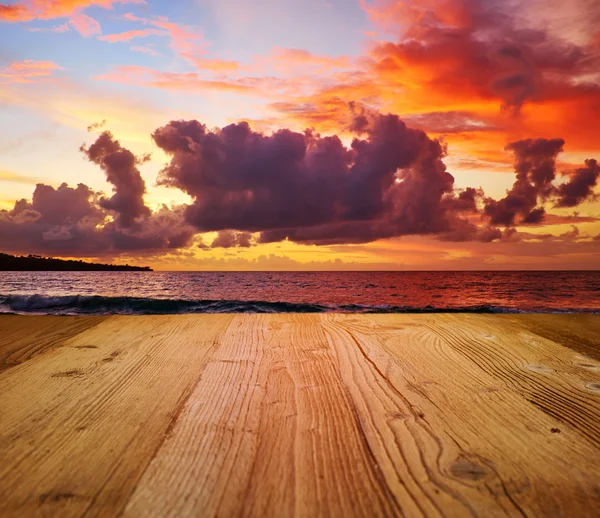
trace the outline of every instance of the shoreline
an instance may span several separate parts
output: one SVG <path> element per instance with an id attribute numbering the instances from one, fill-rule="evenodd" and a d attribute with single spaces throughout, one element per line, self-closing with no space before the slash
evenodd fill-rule
<path id="1" fill-rule="evenodd" d="M 134 316 L 25 316 L 0 314 L 0 516 L 84 516 L 404 516 L 523 515 L 594 516 L 600 504 L 600 484 L 595 475 L 600 445 L 600 314 L 474 314 L 241 313 Z"/>
<path id="2" fill-rule="evenodd" d="M 204 299 L 85 295 L 76 294 L 72 295 L 9 294 L 5 295 L 0 294 L 0 314 L 29 315 L 43 316 L 47 315 L 66 316 L 157 315 L 214 314 L 243 313 L 247 314 L 310 313 L 377 314 L 488 314 L 496 315 L 509 314 L 520 314 L 575 315 L 579 314 L 596 315 L 600 314 L 600 310 L 597 306 L 589 307 L 558 307 L 550 305 L 526 306 L 503 305 L 498 303 L 487 303 L 459 305 L 436 305 L 432 304 L 418 305 L 382 303 L 384 304 L 348 302 L 342 303 L 309 302 L 302 300 L 214 299 L 208 298 Z"/>

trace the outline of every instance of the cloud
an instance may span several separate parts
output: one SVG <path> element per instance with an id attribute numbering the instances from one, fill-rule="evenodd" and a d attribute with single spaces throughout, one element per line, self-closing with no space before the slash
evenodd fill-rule
<path id="1" fill-rule="evenodd" d="M 505 150 L 514 152 L 515 160 L 515 168 L 517 175 L 515 182 L 504 198 L 498 201 L 490 199 L 486 200 L 485 211 L 492 225 L 514 225 L 516 216 L 521 215 L 521 223 L 539 223 L 543 218 L 545 210 L 536 207 L 539 199 L 546 200 L 554 189 L 552 182 L 556 175 L 556 157 L 563 149 L 565 141 L 561 139 L 538 139 L 521 140 L 508 144 Z"/>
<path id="2" fill-rule="evenodd" d="M 81 183 L 75 188 L 63 183 L 57 188 L 40 183 L 36 185 L 31 202 L 23 199 L 16 202 L 11 210 L 0 210 L 0 247 L 8 251 L 90 257 L 112 255 L 130 251 L 149 253 L 164 249 L 172 249 L 190 246 L 196 231 L 184 221 L 184 206 L 170 207 L 162 205 L 154 212 L 147 207 L 143 199 L 146 187 L 136 166 L 146 160 L 135 156 L 121 145 L 109 132 L 103 132 L 90 147 L 81 147 L 84 153 L 90 161 L 99 165 L 104 171 L 108 180 L 113 186 L 113 195 L 109 198 Z"/>
<path id="3" fill-rule="evenodd" d="M 315 72 L 327 71 L 329 69 L 342 69 L 350 67 L 350 60 L 347 56 L 333 57 L 325 55 L 316 55 L 304 49 L 274 47 L 270 53 L 266 56 L 257 58 L 258 62 L 261 66 L 267 66 L 274 67 L 284 72 L 290 73 L 298 69 L 306 69 Z"/>
<path id="4" fill-rule="evenodd" d="M 51 61 L 43 61 L 26 60 L 18 62 L 14 62 L 10 65 L 0 70 L 0 83 L 31 83 L 48 78 L 57 70 L 63 70 L 62 67 Z"/>
<path id="5" fill-rule="evenodd" d="M 201 58 L 193 58 L 192 60 L 197 68 L 200 70 L 223 73 L 232 72 L 236 72 L 242 69 L 241 63 L 232 60 L 228 60 Z"/>
<path id="6" fill-rule="evenodd" d="M 0 20 L 9 22 L 13 22 L 20 21 L 27 17 L 28 13 L 27 7 L 23 4 L 14 4 L 10 5 L 0 4 Z"/>
<path id="7" fill-rule="evenodd" d="M 69 25 L 68 23 L 63 23 L 63 24 L 56 26 L 55 26 L 48 28 L 28 28 L 27 30 L 30 32 L 47 32 L 62 33 L 67 32 L 70 30 Z"/>
<path id="8" fill-rule="evenodd" d="M 252 234 L 249 232 L 237 232 L 229 230 L 225 230 L 219 232 L 217 237 L 213 241 L 210 248 L 225 248 L 238 247 L 247 248 L 252 246 Z"/>
<path id="9" fill-rule="evenodd" d="M 153 56 L 160 56 L 161 54 L 157 51 L 151 47 L 147 46 L 132 46 L 131 45 L 130 50 L 135 52 L 139 52 Z"/>
<path id="10" fill-rule="evenodd" d="M 153 26 L 166 30 L 170 36 L 172 41 L 171 46 L 177 53 L 184 57 L 194 57 L 200 54 L 204 54 L 207 43 L 204 41 L 202 33 L 198 28 L 182 25 L 171 21 L 165 17 L 159 17 L 149 22 Z"/>
<path id="11" fill-rule="evenodd" d="M 204 79 L 194 72 L 180 73 L 164 72 L 141 66 L 121 66 L 107 74 L 95 77 L 94 79 L 133 85 L 163 89 L 202 93 L 204 91 L 219 91 L 266 96 L 279 85 L 287 85 L 286 81 L 278 81 L 268 77 L 260 78 L 249 77 L 234 79 Z"/>
<path id="12" fill-rule="evenodd" d="M 31 200 L 18 200 L 10 210 L 0 211 L 0 247 L 9 251 L 90 257 L 128 253 L 146 254 L 191 246 L 194 241 L 203 249 L 208 247 L 195 236 L 208 232 L 217 233 L 209 248 L 242 248 L 283 241 L 316 245 L 349 245 L 405 236 L 431 236 L 445 242 L 523 242 L 528 236 L 511 228 L 518 224 L 539 224 L 546 216 L 545 203 L 572 207 L 594 196 L 593 189 L 600 173 L 596 160 L 588 159 L 584 167 L 571 172 L 569 181 L 555 186 L 556 160 L 564 145 L 563 139 L 524 139 L 505 146 L 514 156 L 516 180 L 504 199 L 492 200 L 479 188 L 455 188 L 454 179 L 445 166 L 446 147 L 421 130 L 409 127 L 396 115 L 381 113 L 351 104 L 346 128 L 339 129 L 356 133 L 350 145 L 345 145 L 338 135 L 322 136 L 310 129 L 299 133 L 284 128 L 271 134 L 254 131 L 246 121 L 211 130 L 196 120 L 172 121 L 151 133 L 155 143 L 170 159 L 158 175 L 157 184 L 179 189 L 191 196 L 191 204 L 151 209 L 145 202 L 146 186 L 138 167 L 150 157 L 133 155 L 107 130 L 99 134 L 91 145 L 80 147 L 86 158 L 103 170 L 112 189 L 110 197 L 81 183 L 77 187 L 37 184 Z M 558 217 L 562 223 L 585 222 L 588 218 Z M 101 125 L 90 125 L 92 131 L 100 130 Z"/>
<path id="13" fill-rule="evenodd" d="M 404 117 L 405 121 L 412 126 L 433 133 L 459 133 L 470 132 L 497 131 L 499 128 L 496 123 L 481 115 L 474 112 L 462 111 L 436 111 L 423 113 L 413 114 Z"/>
<path id="14" fill-rule="evenodd" d="M 572 172 L 569 181 L 559 186 L 557 192 L 558 198 L 556 204 L 557 207 L 574 207 L 587 200 L 594 199 L 593 189 L 597 184 L 600 173 L 600 167 L 595 159 L 589 159 L 585 161 L 585 167 L 579 168 Z"/>
<path id="15" fill-rule="evenodd" d="M 103 208 L 114 211 L 117 215 L 116 223 L 121 227 L 131 227 L 137 220 L 150 215 L 151 211 L 145 204 L 143 198 L 146 191 L 146 187 L 137 166 L 150 158 L 148 157 L 138 158 L 128 150 L 122 147 L 109 131 L 104 131 L 90 147 L 81 146 L 82 151 L 90 161 L 100 166 L 106 173 L 107 181 L 113 185 L 114 195 L 110 198 L 101 198 L 98 203 Z"/>
<path id="16" fill-rule="evenodd" d="M 113 4 L 120 3 L 144 4 L 146 0 L 29 0 L 9 5 L 4 4 L 0 4 L 0 20 L 10 22 L 24 22 L 36 19 L 47 20 L 51 19 L 69 17 L 74 14 L 79 13 L 86 8 L 92 6 L 97 6 L 107 8 L 111 8 Z"/>
<path id="17" fill-rule="evenodd" d="M 505 143 L 529 135 L 549 138 L 555 135 L 569 135 L 570 151 L 597 151 L 597 142 L 576 114 L 585 113 L 589 124 L 600 124 L 598 73 L 600 69 L 600 57 L 590 31 L 571 26 L 567 32 L 578 37 L 566 38 L 566 32 L 554 30 L 560 23 L 558 19 L 549 30 L 544 18 L 531 15 L 536 12 L 528 1 L 492 2 L 485 0 L 420 0 L 416 2 L 393 0 L 364 0 L 363 6 L 380 30 L 378 41 L 369 43 L 365 55 L 353 61 L 355 71 L 323 74 L 311 86 L 311 91 L 278 99 L 270 106 L 281 118 L 279 124 L 313 126 L 321 131 L 332 131 L 344 114 L 343 104 L 355 99 L 375 109 L 399 114 L 407 123 L 430 133 L 447 134 L 446 140 L 455 153 L 459 149 L 473 157 L 485 158 Z M 581 0 L 581 12 L 592 14 L 590 5 Z M 583 25 L 593 27 L 593 23 L 587 18 Z M 563 7 L 562 11 L 569 15 L 572 10 Z M 544 6 L 546 17 L 552 9 Z M 544 2 L 535 2 L 540 9 Z"/>
<path id="18" fill-rule="evenodd" d="M 469 97 L 489 100 L 498 99 L 506 111 L 517 114 L 526 101 L 541 100 L 556 90 L 559 84 L 565 86 L 571 78 L 591 69 L 597 61 L 589 49 L 558 39 L 538 28 L 529 28 L 519 14 L 522 4 L 517 1 L 512 9 L 502 2 L 494 3 L 478 0 L 464 0 L 456 2 L 426 0 L 417 3 L 393 2 L 397 18 L 406 18 L 405 31 L 399 29 L 399 42 L 378 44 L 372 51 L 374 71 L 388 82 L 394 78 L 409 83 L 417 82 L 436 96 L 458 96 L 461 100 Z"/>
<path id="19" fill-rule="evenodd" d="M 168 17 L 160 16 L 150 18 L 138 17 L 130 13 L 126 13 L 123 17 L 129 21 L 139 22 L 145 25 L 151 25 L 162 30 L 154 32 L 152 29 L 137 31 L 129 31 L 125 33 L 111 35 L 113 38 L 106 41 L 128 41 L 133 37 L 140 37 L 153 34 L 160 35 L 168 35 L 171 39 L 170 47 L 178 54 L 182 57 L 193 61 L 206 53 L 206 47 L 210 44 L 203 37 L 201 28 L 184 25 L 171 21 Z"/>
<path id="20" fill-rule="evenodd" d="M 505 149 L 514 154 L 516 177 L 513 186 L 501 200 L 486 198 L 482 190 L 474 188 L 456 189 L 443 161 L 446 151 L 443 145 L 420 130 L 409 127 L 395 115 L 386 115 L 352 106 L 349 126 L 360 133 L 347 148 L 337 135 L 323 137 L 313 131 L 298 132 L 279 130 L 270 135 L 254 131 L 244 121 L 211 131 L 198 121 L 173 121 L 153 133 L 154 142 L 172 159 L 159 174 L 158 184 L 181 189 L 194 199 L 186 211 L 186 220 L 201 232 L 230 231 L 258 233 L 257 243 L 267 243 L 285 240 L 311 244 L 362 243 L 406 235 L 435 235 L 445 240 L 466 241 L 472 240 L 489 241 L 507 238 L 497 226 L 511 227 L 517 224 L 538 224 L 547 216 L 544 204 L 554 202 L 563 207 L 568 198 L 576 205 L 591 197 L 598 174 L 596 161 L 586 161 L 587 167 L 574 173 L 571 182 L 556 187 L 556 156 L 563 150 L 564 139 L 526 139 L 509 143 Z M 235 243 L 228 233 L 222 242 Z M 485 224 L 478 226 L 475 218 L 483 217 Z"/>
<path id="21" fill-rule="evenodd" d="M 25 175 L 13 173 L 14 172 L 7 171 L 0 169 L 0 182 L 10 182 L 26 184 L 34 184 L 38 183 L 38 180 Z"/>
<path id="22" fill-rule="evenodd" d="M 553 183 L 556 177 L 556 161 L 558 154 L 562 152 L 565 141 L 560 138 L 549 139 L 540 138 L 516 141 L 506 145 L 506 150 L 513 152 L 515 159 L 516 180 L 506 196 L 500 200 L 486 199 L 484 211 L 492 225 L 538 224 L 545 219 L 546 211 L 544 207 L 537 205 L 553 199 L 555 207 L 575 207 L 583 202 L 594 198 L 594 189 L 600 175 L 600 167 L 595 159 L 585 160 L 585 166 L 569 172 L 570 180 L 558 186 Z M 520 215 L 520 221 L 515 220 Z"/>
<path id="23" fill-rule="evenodd" d="M 492 225 L 514 225 L 516 216 L 521 216 L 521 223 L 537 223 L 543 219 L 544 213 L 544 208 L 536 208 L 538 201 L 545 201 L 556 190 L 552 183 L 555 178 L 556 168 L 556 157 L 563 150 L 564 139 L 539 139 L 528 139 L 512 142 L 506 146 L 506 150 L 514 152 L 515 161 L 516 179 L 511 189 L 507 192 L 507 196 L 497 201 L 488 198 L 485 207 L 485 213 L 489 218 Z"/>
<path id="24" fill-rule="evenodd" d="M 104 119 L 102 121 L 93 123 L 89 125 L 88 125 L 87 129 L 88 133 L 97 132 L 103 128 L 106 124 L 108 120 Z"/>
<path id="25" fill-rule="evenodd" d="M 128 42 L 135 38 L 143 38 L 149 36 L 156 35 L 160 36 L 165 34 L 165 32 L 157 29 L 146 29 L 132 30 L 120 33 L 114 34 L 105 35 L 99 38 L 100 40 L 109 42 L 113 43 L 118 42 Z"/>
<path id="26" fill-rule="evenodd" d="M 71 17 L 69 24 L 78 32 L 84 37 L 88 37 L 102 33 L 100 25 L 97 21 L 90 17 L 84 14 L 78 14 Z"/>
<path id="27" fill-rule="evenodd" d="M 323 137 L 309 131 L 302 133 L 280 130 L 270 135 L 256 132 L 243 122 L 212 131 L 197 121 L 174 121 L 152 133 L 156 145 L 173 158 L 159 175 L 158 184 L 180 188 L 195 200 L 186 210 L 186 219 L 201 232 L 231 230 L 260 233 L 259 241 L 264 243 L 288 239 L 298 242 L 320 244 L 374 241 L 379 238 L 415 234 L 434 234 L 452 231 L 457 225 L 469 229 L 472 238 L 476 238 L 477 229 L 460 216 L 475 209 L 476 190 L 454 191 L 454 178 L 448 173 L 442 160 L 446 151 L 438 141 L 430 139 L 424 132 L 407 127 L 397 116 L 369 113 L 365 139 L 355 138 L 350 147 L 344 146 L 338 136 Z"/>

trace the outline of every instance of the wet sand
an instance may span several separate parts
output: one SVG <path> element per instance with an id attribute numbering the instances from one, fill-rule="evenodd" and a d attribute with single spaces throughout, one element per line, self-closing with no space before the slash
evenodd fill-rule
<path id="1" fill-rule="evenodd" d="M 214 315 L 70 317 L 0 315 L 0 516 L 154 516 L 158 517 L 233 516 L 599 516 L 600 505 L 600 315 L 490 315 L 224 314 Z"/>

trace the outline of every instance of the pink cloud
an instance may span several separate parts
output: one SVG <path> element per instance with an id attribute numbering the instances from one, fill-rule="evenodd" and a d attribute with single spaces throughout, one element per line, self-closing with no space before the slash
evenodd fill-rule
<path id="1" fill-rule="evenodd" d="M 151 35 L 165 35 L 171 38 L 170 48 L 182 57 L 193 62 L 199 60 L 203 61 L 202 66 L 221 71 L 232 71 L 237 69 L 237 63 L 232 61 L 228 62 L 218 60 L 214 63 L 209 60 L 203 60 L 199 57 L 207 53 L 206 48 L 211 44 L 204 39 L 202 32 L 197 28 L 176 23 L 171 21 L 166 17 L 162 16 L 151 18 L 138 17 L 132 13 L 126 13 L 123 17 L 129 21 L 142 23 L 144 25 L 150 25 L 158 29 L 149 29 L 133 30 L 118 34 L 108 35 L 100 39 L 111 42 L 124 41 L 129 41 L 133 38 Z M 199 68 L 203 68 L 200 65 L 196 64 Z"/>
<path id="2" fill-rule="evenodd" d="M 170 21 L 165 17 L 160 17 L 156 20 L 150 21 L 150 25 L 166 30 L 171 38 L 171 48 L 183 57 L 189 58 L 206 53 L 205 47 L 209 44 L 204 40 L 201 32 L 191 27 L 178 24 Z"/>
<path id="3" fill-rule="evenodd" d="M 162 35 L 166 34 L 162 31 L 157 29 L 142 29 L 138 30 L 132 30 L 121 33 L 111 34 L 103 36 L 98 39 L 109 42 L 113 43 L 118 42 L 127 42 L 135 38 L 141 38 L 153 35 Z"/>
<path id="4" fill-rule="evenodd" d="M 146 54 L 153 56 L 160 56 L 160 53 L 158 52 L 154 49 L 150 47 L 144 46 L 131 46 L 130 49 L 131 51 L 138 52 Z"/>
<path id="5" fill-rule="evenodd" d="M 127 20 L 136 22 L 140 21 L 139 22 L 147 23 L 147 19 L 135 16 L 133 13 L 126 13 L 123 17 Z"/>
<path id="6" fill-rule="evenodd" d="M 72 16 L 69 22 L 72 27 L 83 36 L 87 37 L 91 36 L 102 33 L 100 25 L 97 21 L 90 17 L 84 14 L 78 14 L 73 16 Z"/>
<path id="7" fill-rule="evenodd" d="M 183 73 L 174 73 L 164 72 L 140 66 L 120 66 L 113 72 L 100 76 L 95 77 L 96 80 L 103 80 L 125 84 L 158 88 L 169 90 L 177 90 L 201 92 L 203 90 L 209 90 L 232 91 L 240 93 L 255 93 L 256 85 L 248 83 L 243 80 L 207 80 L 200 78 L 195 72 Z"/>

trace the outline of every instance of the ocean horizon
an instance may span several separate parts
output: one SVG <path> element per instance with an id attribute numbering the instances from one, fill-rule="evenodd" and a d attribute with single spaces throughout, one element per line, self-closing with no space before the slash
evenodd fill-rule
<path id="1" fill-rule="evenodd" d="M 0 272 L 0 313 L 69 315 L 224 313 L 334 312 L 377 313 L 430 313 L 443 312 L 490 313 L 600 313 L 600 271 L 328 271 L 294 272 L 174 272 L 156 271 L 152 272 Z"/>

